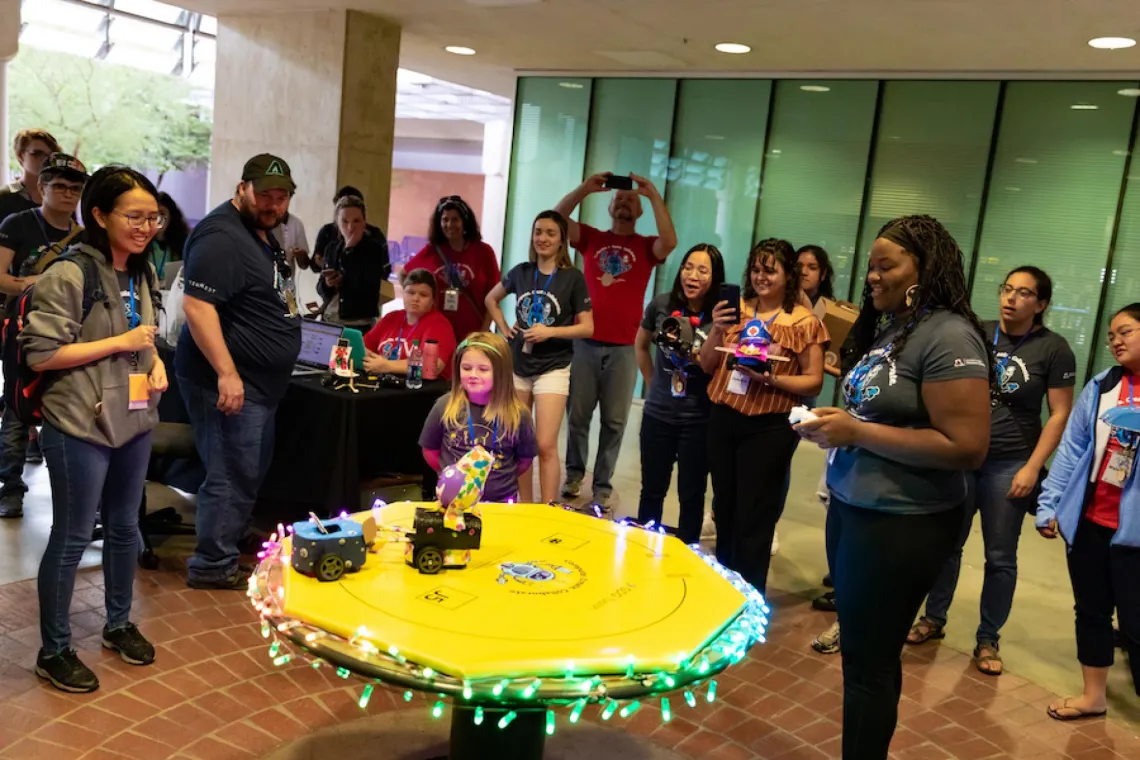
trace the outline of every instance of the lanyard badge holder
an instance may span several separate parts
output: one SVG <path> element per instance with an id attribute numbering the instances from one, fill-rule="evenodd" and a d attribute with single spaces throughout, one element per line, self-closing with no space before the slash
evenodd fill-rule
<path id="1" fill-rule="evenodd" d="M 1140 441 L 1140 409 L 1135 405 L 1134 378 L 1129 376 L 1129 395 L 1127 404 L 1110 410 L 1101 415 L 1101 420 L 1112 426 L 1110 433 L 1122 447 L 1111 454 L 1101 481 L 1121 489 L 1132 472 L 1135 463 L 1138 445 Z"/>
<path id="2" fill-rule="evenodd" d="M 536 263 L 534 273 L 534 282 L 532 287 L 531 296 L 527 318 L 527 328 L 545 323 L 545 311 L 540 293 L 549 293 L 550 284 L 556 272 L 557 268 L 548 275 L 541 292 L 538 288 L 539 269 Z M 524 355 L 533 353 L 534 344 L 524 339 L 521 350 Z"/>
<path id="3" fill-rule="evenodd" d="M 133 411 L 139 411 L 148 409 L 150 397 L 149 380 L 147 374 L 138 371 L 138 365 L 139 357 L 138 352 L 131 352 L 130 357 L 131 369 L 129 374 L 128 393 L 128 410 Z M 134 277 L 129 279 L 129 300 L 126 309 L 126 315 L 129 329 L 136 329 L 141 321 L 137 306 Z"/>
<path id="4" fill-rule="evenodd" d="M 444 291 L 443 306 L 443 310 L 449 312 L 457 312 L 459 308 L 459 301 L 461 289 L 461 281 L 459 277 L 457 269 L 439 246 L 434 246 L 437 254 L 443 263 L 447 276 L 447 280 L 449 287 Z"/>

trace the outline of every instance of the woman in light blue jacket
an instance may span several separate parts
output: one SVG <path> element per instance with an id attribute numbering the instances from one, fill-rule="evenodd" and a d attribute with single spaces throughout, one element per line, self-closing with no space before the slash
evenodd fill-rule
<path id="1" fill-rule="evenodd" d="M 1114 653 L 1112 614 L 1116 612 L 1129 657 L 1134 687 L 1140 696 L 1140 564 L 1140 487 L 1135 476 L 1135 460 L 1140 437 L 1140 398 L 1135 391 L 1140 370 L 1140 303 L 1133 303 L 1113 315 L 1107 337 L 1117 365 L 1099 374 L 1084 388 L 1070 417 L 1050 474 L 1044 481 L 1036 515 L 1037 530 L 1046 538 L 1062 537 L 1067 545 L 1068 566 L 1075 600 L 1077 649 L 1084 682 L 1083 694 L 1050 705 L 1048 715 L 1062 721 L 1101 716 L 1107 712 L 1106 684 Z"/>

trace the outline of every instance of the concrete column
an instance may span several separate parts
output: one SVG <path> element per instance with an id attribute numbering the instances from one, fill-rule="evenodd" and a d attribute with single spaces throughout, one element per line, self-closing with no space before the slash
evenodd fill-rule
<path id="1" fill-rule="evenodd" d="M 0 148 L 0 184 L 8 183 L 9 176 L 9 166 L 12 135 L 9 132 L 8 95 L 7 82 L 7 63 L 18 53 L 19 35 L 21 23 L 20 7 L 22 0 L 0 0 L 0 140 L 3 144 Z"/>
<path id="2" fill-rule="evenodd" d="M 502 261 L 506 214 L 506 205 L 511 153 L 512 123 L 507 121 L 494 121 L 484 124 L 483 160 L 484 186 L 483 206 L 481 216 L 481 230 L 484 239 L 496 252 Z"/>
<path id="3" fill-rule="evenodd" d="M 390 188 L 400 27 L 375 15 L 355 11 L 327 10 L 252 16 L 220 15 L 217 48 L 214 124 L 209 198 L 211 207 L 231 196 L 247 158 L 266 151 L 283 157 L 290 165 L 298 190 L 291 208 L 306 224 L 311 242 L 320 225 L 331 219 L 331 198 L 339 186 L 352 183 L 366 194 L 369 221 L 386 228 Z"/>

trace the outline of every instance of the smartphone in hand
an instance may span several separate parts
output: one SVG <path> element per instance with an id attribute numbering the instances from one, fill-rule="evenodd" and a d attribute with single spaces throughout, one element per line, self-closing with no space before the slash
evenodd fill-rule
<path id="1" fill-rule="evenodd" d="M 612 174 L 605 180 L 604 187 L 608 189 L 629 191 L 633 189 L 633 182 L 632 177 L 625 175 L 620 175 Z"/>
<path id="2" fill-rule="evenodd" d="M 734 322 L 739 323 L 741 318 L 740 305 L 741 290 L 740 286 L 734 283 L 721 283 L 718 294 L 718 302 L 723 301 L 727 301 L 729 305 L 733 307 L 735 314 Z"/>

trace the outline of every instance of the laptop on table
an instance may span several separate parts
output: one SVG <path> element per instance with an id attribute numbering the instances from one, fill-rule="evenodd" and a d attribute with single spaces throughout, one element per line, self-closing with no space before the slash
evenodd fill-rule
<path id="1" fill-rule="evenodd" d="M 342 336 L 344 328 L 339 325 L 302 319 L 302 339 L 301 348 L 292 375 L 294 377 L 318 374 L 328 371 L 330 358 L 335 347 Z"/>

